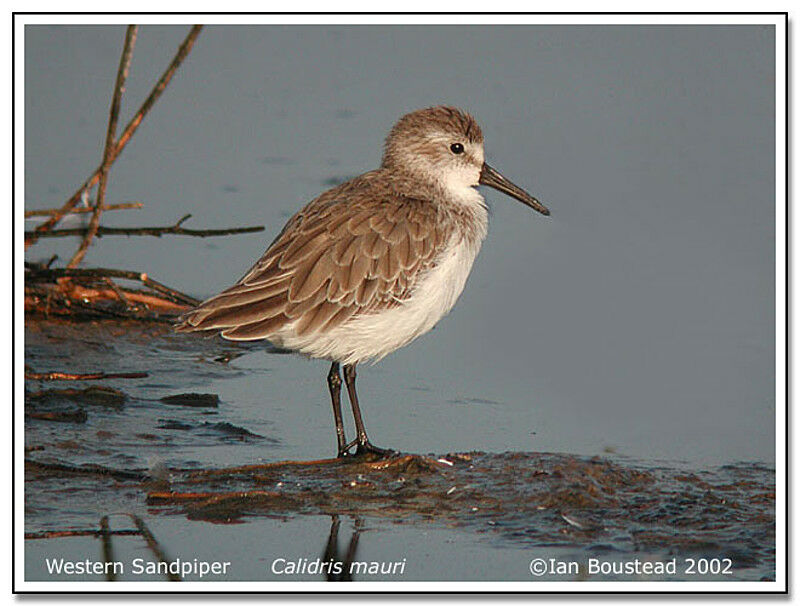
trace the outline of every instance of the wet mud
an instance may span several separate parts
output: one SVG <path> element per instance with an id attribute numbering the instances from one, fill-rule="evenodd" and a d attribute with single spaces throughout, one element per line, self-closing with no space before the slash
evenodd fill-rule
<path id="1" fill-rule="evenodd" d="M 775 474 L 772 468 L 756 463 L 737 463 L 697 470 L 644 460 L 534 452 L 413 454 L 401 453 L 388 459 L 358 458 L 263 462 L 245 465 L 220 464 L 195 446 L 209 442 L 231 448 L 280 446 L 280 437 L 267 425 L 252 427 L 221 412 L 218 395 L 194 391 L 207 379 L 241 373 L 227 363 L 248 350 L 213 340 L 180 340 L 159 327 L 98 324 L 74 325 L 37 322 L 26 329 L 26 364 L 39 371 L 106 372 L 148 372 L 145 378 L 108 380 L 99 385 L 26 381 L 25 422 L 25 525 L 28 541 L 59 541 L 68 536 L 107 537 L 100 522 L 110 513 L 125 512 L 143 526 L 118 531 L 147 537 L 145 520 L 171 520 L 201 533 L 219 525 L 246 527 L 263 519 L 296 520 L 330 517 L 332 537 L 339 532 L 340 517 L 356 519 L 355 541 L 362 523 L 374 528 L 447 529 L 477 538 L 491 559 L 491 549 L 569 549 L 572 553 L 665 558 L 673 555 L 732 559 L 732 576 L 707 580 L 772 580 L 775 576 Z M 168 371 L 152 368 L 154 359 L 171 358 Z M 152 460 L 143 453 L 169 452 L 172 456 Z M 327 551 L 336 547 L 329 537 Z"/>

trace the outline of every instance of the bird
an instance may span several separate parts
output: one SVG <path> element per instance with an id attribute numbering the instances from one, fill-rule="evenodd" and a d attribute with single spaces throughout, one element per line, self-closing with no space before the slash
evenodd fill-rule
<path id="1" fill-rule="evenodd" d="M 396 452 L 370 443 L 356 392 L 356 368 L 359 364 L 378 361 L 432 329 L 449 312 L 459 298 L 488 229 L 488 207 L 477 186 L 485 185 L 508 195 L 546 216 L 551 211 L 484 161 L 484 134 L 472 115 L 458 108 L 441 105 L 417 110 L 400 117 L 386 138 L 380 167 L 326 190 L 293 216 L 255 264 L 235 284 L 182 315 L 174 326 L 178 332 L 214 332 L 231 341 L 269 341 L 277 347 L 331 362 L 327 383 L 334 415 L 338 457 L 389 456 Z M 351 442 L 346 437 L 341 406 L 342 368 L 357 434 Z"/>

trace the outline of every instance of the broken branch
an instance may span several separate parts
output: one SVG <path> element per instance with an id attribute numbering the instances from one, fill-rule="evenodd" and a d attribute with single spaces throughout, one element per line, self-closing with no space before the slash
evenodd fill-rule
<path id="1" fill-rule="evenodd" d="M 199 304 L 199 300 L 164 285 L 148 277 L 147 273 L 103 268 L 90 268 L 86 269 L 70 268 L 40 269 L 36 266 L 26 265 L 26 273 L 25 278 L 26 282 L 54 281 L 60 278 L 118 278 L 138 281 L 152 289 L 171 298 L 175 302 L 195 306 Z M 127 297 L 131 298 L 131 293 L 127 293 Z"/>
<path id="2" fill-rule="evenodd" d="M 138 209 L 143 207 L 143 204 L 139 202 L 132 202 L 109 205 L 104 205 L 102 208 L 103 212 L 108 211 L 130 209 Z M 55 216 L 61 213 L 61 209 L 37 209 L 25 211 L 25 218 L 41 216 Z M 94 211 L 94 207 L 83 207 L 79 208 L 74 208 L 63 214 L 76 214 L 91 213 Z"/>
<path id="3" fill-rule="evenodd" d="M 59 372 L 53 372 L 41 373 L 25 370 L 25 378 L 29 380 L 38 380 L 53 381 L 60 380 L 81 381 L 86 380 L 123 379 L 147 378 L 149 375 L 145 372 L 115 373 L 108 373 L 102 372 L 82 374 Z"/>
<path id="4" fill-rule="evenodd" d="M 225 235 L 260 232 L 264 230 L 264 226 L 254 226 L 218 229 L 199 230 L 184 228 L 180 225 L 192 215 L 186 215 L 174 225 L 170 226 L 122 228 L 98 226 L 95 234 L 98 238 L 110 235 L 141 236 L 151 236 L 160 237 L 166 234 L 182 235 L 196 237 L 213 237 Z M 68 228 L 38 233 L 34 230 L 25 232 L 25 238 L 47 238 L 77 236 L 85 236 L 88 232 L 88 228 Z"/>
<path id="5" fill-rule="evenodd" d="M 148 97 L 128 124 L 115 145 L 111 162 L 115 161 L 138 128 L 146 115 L 161 95 L 171 80 L 175 72 L 187 56 L 202 28 L 202 25 L 194 25 L 184 40 L 170 64 L 150 93 Z M 26 232 L 25 243 L 26 248 L 37 241 L 42 234 L 51 230 L 81 199 L 84 193 L 98 183 L 102 169 L 102 163 L 62 207 L 59 212 L 37 227 L 31 237 Z"/>
<path id="6" fill-rule="evenodd" d="M 120 61 L 111 105 L 102 165 L 99 178 L 98 192 L 90 222 L 84 239 L 67 266 L 72 267 L 79 265 L 86 253 L 90 244 L 98 229 L 99 221 L 105 201 L 108 174 L 114 157 L 116 132 L 122 97 L 124 92 L 138 30 L 138 26 L 128 25 L 126 33 L 125 41 Z"/>

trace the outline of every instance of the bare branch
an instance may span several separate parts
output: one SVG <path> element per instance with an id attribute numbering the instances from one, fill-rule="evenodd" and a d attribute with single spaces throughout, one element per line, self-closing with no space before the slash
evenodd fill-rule
<path id="1" fill-rule="evenodd" d="M 161 95 L 169 83 L 178 68 L 191 50 L 203 26 L 201 25 L 194 25 L 180 46 L 174 58 L 145 101 L 128 124 L 117 142 L 115 157 L 116 158 L 131 138 L 148 112 Z"/>
<path id="2" fill-rule="evenodd" d="M 120 61 L 111 105 L 102 165 L 99 180 L 98 191 L 91 219 L 84 239 L 67 266 L 71 268 L 78 266 L 84 257 L 93 238 L 97 232 L 100 218 L 105 201 L 108 174 L 115 154 L 116 147 L 115 143 L 117 124 L 123 95 L 138 31 L 138 26 L 129 25 L 126 31 L 125 41 Z"/>
<path id="3" fill-rule="evenodd" d="M 27 265 L 25 277 L 26 283 L 37 282 L 47 282 L 54 281 L 60 278 L 119 278 L 137 281 L 162 294 L 167 295 L 170 299 L 179 303 L 195 306 L 199 304 L 199 300 L 167 286 L 150 278 L 146 273 L 124 270 L 101 268 L 82 269 L 78 268 L 43 268 Z"/>
<path id="4" fill-rule="evenodd" d="M 253 226 L 233 228 L 200 230 L 182 228 L 181 223 L 187 219 L 185 218 L 171 226 L 122 228 L 98 226 L 96 236 L 101 237 L 111 235 L 140 236 L 151 236 L 160 237 L 166 234 L 183 235 L 197 237 L 212 237 L 225 235 L 260 232 L 264 230 L 264 226 Z M 29 236 L 43 238 L 49 238 L 75 236 L 85 236 L 88 228 L 68 228 L 39 233 L 25 231 L 25 238 Z"/>
<path id="5" fill-rule="evenodd" d="M 130 202 L 111 205 L 106 205 L 102 207 L 102 211 L 108 211 L 128 209 L 138 209 L 143 207 L 143 204 L 139 202 Z M 37 209 L 25 211 L 25 218 L 41 216 L 55 216 L 63 211 L 60 209 Z M 74 208 L 63 214 L 75 214 L 90 213 L 94 212 L 94 207 L 82 208 Z"/>
<path id="6" fill-rule="evenodd" d="M 181 44 L 174 58 L 145 101 L 128 124 L 115 145 L 112 161 L 115 161 L 140 125 L 146 115 L 161 95 L 169 83 L 177 69 L 186 58 L 202 28 L 200 25 L 195 25 Z M 36 227 L 35 231 L 30 237 L 26 234 L 26 248 L 37 241 L 39 236 L 44 232 L 50 231 L 80 200 L 84 192 L 92 188 L 98 183 L 102 167 L 102 163 L 61 208 L 59 213 L 55 214 L 48 220 Z"/>
<path id="7" fill-rule="evenodd" d="M 128 379 L 141 378 L 147 378 L 149 375 L 145 372 L 117 373 L 110 373 L 100 372 L 85 374 L 79 374 L 60 372 L 53 372 L 41 373 L 25 370 L 25 379 L 30 380 L 44 380 L 48 381 L 61 380 L 79 381 L 90 380 L 115 379 L 128 378 Z"/>

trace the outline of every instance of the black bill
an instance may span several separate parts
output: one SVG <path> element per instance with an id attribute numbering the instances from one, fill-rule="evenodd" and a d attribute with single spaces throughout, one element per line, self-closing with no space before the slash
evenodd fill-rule
<path id="1" fill-rule="evenodd" d="M 480 175 L 479 183 L 496 189 L 518 200 L 537 211 L 545 215 L 549 215 L 550 211 L 535 198 L 519 187 L 507 179 L 495 169 L 484 162 Z"/>

